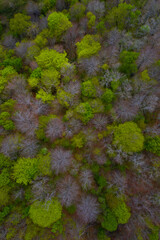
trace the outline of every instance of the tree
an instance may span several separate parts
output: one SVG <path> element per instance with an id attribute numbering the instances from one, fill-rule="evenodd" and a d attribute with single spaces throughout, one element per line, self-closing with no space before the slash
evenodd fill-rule
<path id="1" fill-rule="evenodd" d="M 48 122 L 45 133 L 46 133 L 46 136 L 52 141 L 53 141 L 58 138 L 61 138 L 63 136 L 64 128 L 63 122 L 58 118 L 53 118 L 55 119 L 52 119 Z"/>
<path id="2" fill-rule="evenodd" d="M 86 34 L 88 35 L 85 35 L 81 41 L 76 43 L 77 49 L 78 60 L 79 59 L 84 58 L 88 58 L 92 56 L 93 55 L 97 54 L 100 50 L 101 49 L 101 45 L 100 44 L 97 36 L 96 35 L 92 35 Z"/>
<path id="3" fill-rule="evenodd" d="M 85 9 L 86 9 L 84 5 L 81 3 L 78 2 L 76 3 L 75 4 L 71 6 L 70 11 L 71 20 L 74 21 L 78 21 L 83 17 L 85 13 Z"/>
<path id="4" fill-rule="evenodd" d="M 128 76 L 130 76 L 138 71 L 138 70 L 137 66 L 135 62 L 137 59 L 139 55 L 139 53 L 135 52 L 127 51 L 123 51 L 122 53 L 121 51 L 120 57 L 121 65 L 119 69 L 120 69 L 120 71 L 124 73 Z"/>
<path id="5" fill-rule="evenodd" d="M 106 16 L 106 19 L 108 23 L 109 23 L 111 27 L 116 27 L 121 30 L 125 29 L 123 28 L 131 29 L 135 27 L 137 25 L 138 21 L 138 17 L 139 17 L 141 13 L 139 10 L 135 10 L 135 7 L 130 4 L 125 3 L 121 3 L 117 6 L 119 7 L 113 7 Z"/>
<path id="6" fill-rule="evenodd" d="M 62 205 L 68 207 L 72 205 L 75 201 L 77 198 L 79 194 L 80 188 L 76 181 L 71 176 L 67 176 L 65 177 L 57 183 L 57 188 L 58 196 L 60 200 Z"/>
<path id="7" fill-rule="evenodd" d="M 34 224 L 36 224 L 41 227 L 51 227 L 52 224 L 60 219 L 61 217 L 62 208 L 61 205 L 57 199 L 55 199 L 45 202 L 43 202 L 37 201 L 33 203 L 30 207 L 29 211 L 29 215 L 32 220 Z"/>
<path id="8" fill-rule="evenodd" d="M 93 85 L 92 81 L 89 80 L 82 83 L 82 94 L 84 97 L 93 98 L 96 96 L 96 90 L 94 84 Z"/>
<path id="9" fill-rule="evenodd" d="M 80 103 L 75 109 L 76 114 L 77 112 L 77 117 L 81 119 L 83 123 L 87 124 L 86 123 L 93 117 L 93 112 L 91 107 L 89 103 L 87 102 L 83 102 L 85 103 Z"/>
<path id="10" fill-rule="evenodd" d="M 60 70 L 64 65 L 68 63 L 68 59 L 66 57 L 67 54 L 65 53 L 60 53 L 55 50 L 51 49 L 43 49 L 40 53 L 40 55 L 36 57 L 35 58 L 40 68 L 41 67 L 43 69 L 48 68 L 52 68 L 50 67 L 57 69 L 55 70 Z"/>
<path id="11" fill-rule="evenodd" d="M 92 12 L 93 14 L 99 18 L 104 16 L 105 10 L 105 2 L 97 0 L 91 0 L 93 1 L 89 1 L 88 8 L 87 6 L 88 11 Z"/>
<path id="12" fill-rule="evenodd" d="M 13 168 L 13 176 L 17 183 L 23 184 L 22 183 L 26 185 L 31 182 L 33 178 L 34 178 L 38 171 L 38 160 L 35 158 L 19 158 L 15 164 Z"/>
<path id="13" fill-rule="evenodd" d="M 65 33 L 71 26 L 72 28 L 72 25 L 70 21 L 68 20 L 67 16 L 60 12 L 55 12 L 51 13 L 48 17 L 48 25 L 53 35 L 54 36 L 55 36 L 59 39 L 63 33 Z"/>
<path id="14" fill-rule="evenodd" d="M 86 224 L 95 222 L 99 213 L 100 213 L 99 204 L 97 200 L 94 196 L 90 195 L 86 195 L 88 196 L 83 196 L 77 206 L 77 214 L 80 219 Z"/>
<path id="15" fill-rule="evenodd" d="M 158 136 L 153 137 L 149 136 L 147 136 L 145 140 L 144 146 L 146 150 L 155 154 L 159 156 L 160 156 L 160 137 Z"/>
<path id="16" fill-rule="evenodd" d="M 130 153 L 135 152 L 139 152 L 143 150 L 144 138 L 140 128 L 138 127 L 136 123 L 132 122 L 125 122 L 124 124 L 120 124 L 116 127 L 114 129 L 114 135 L 113 144 L 117 145 L 120 148 L 125 152 Z"/>
<path id="17" fill-rule="evenodd" d="M 62 173 L 66 172 L 71 165 L 73 159 L 72 152 L 68 150 L 64 150 L 63 148 L 59 147 L 57 147 L 57 148 L 51 151 L 51 168 L 55 173 L 57 175 L 61 173 Z"/>
<path id="18" fill-rule="evenodd" d="M 14 36 L 18 37 L 25 33 L 26 31 L 29 27 L 31 25 L 30 18 L 29 16 L 19 13 L 18 13 L 14 15 L 14 18 L 10 19 L 10 29 Z"/>

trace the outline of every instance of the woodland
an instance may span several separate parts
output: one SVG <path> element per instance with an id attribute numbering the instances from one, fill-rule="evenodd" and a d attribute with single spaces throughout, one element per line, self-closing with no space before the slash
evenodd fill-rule
<path id="1" fill-rule="evenodd" d="M 160 56 L 160 0 L 0 0 L 0 240 L 160 240 L 160 235 Z"/>

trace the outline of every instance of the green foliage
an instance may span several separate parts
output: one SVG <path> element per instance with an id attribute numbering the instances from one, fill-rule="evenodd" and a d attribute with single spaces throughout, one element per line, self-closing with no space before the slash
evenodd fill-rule
<path id="1" fill-rule="evenodd" d="M 63 33 L 65 33 L 71 26 L 72 28 L 72 25 L 70 21 L 68 20 L 67 16 L 60 12 L 55 12 L 51 13 L 48 17 L 48 24 L 49 28 L 51 31 L 53 35 L 54 36 L 55 36 L 59 39 Z"/>
<path id="2" fill-rule="evenodd" d="M 105 230 L 101 228 L 100 230 L 99 228 L 98 235 L 98 240 L 111 240 L 108 236 L 107 238 L 106 231 Z"/>
<path id="3" fill-rule="evenodd" d="M 48 41 L 47 39 L 40 34 L 38 35 L 37 35 L 34 41 L 39 48 L 43 48 L 47 45 Z"/>
<path id="4" fill-rule="evenodd" d="M 54 7 L 56 3 L 56 0 L 44 0 L 43 2 L 42 13 L 46 14 L 46 13 Z"/>
<path id="5" fill-rule="evenodd" d="M 64 230 L 62 219 L 59 219 L 59 220 L 53 223 L 51 232 L 55 234 L 55 235 L 60 234 L 62 234 Z"/>
<path id="6" fill-rule="evenodd" d="M 29 215 L 32 220 L 34 224 L 36 224 L 41 227 L 52 227 L 50 226 L 61 218 L 61 215 L 62 209 L 61 205 L 57 199 L 52 199 L 52 200 L 45 202 L 43 202 L 37 201 L 32 204 L 29 211 Z"/>
<path id="7" fill-rule="evenodd" d="M 95 26 L 96 17 L 92 12 L 88 12 L 87 14 L 88 22 L 87 26 L 88 24 L 88 28 L 91 28 Z"/>
<path id="8" fill-rule="evenodd" d="M 82 95 L 86 97 L 93 98 L 96 96 L 96 90 L 93 83 L 91 83 L 93 82 L 89 80 L 82 83 Z"/>
<path id="9" fill-rule="evenodd" d="M 57 94 L 57 98 L 60 104 L 67 108 L 69 108 L 71 103 L 73 100 L 73 95 L 70 93 L 66 92 L 62 89 L 58 89 Z"/>
<path id="10" fill-rule="evenodd" d="M 74 136 L 72 139 L 72 144 L 74 148 L 80 148 L 84 147 L 86 141 L 84 133 L 81 132 L 75 135 Z"/>
<path id="11" fill-rule="evenodd" d="M 129 153 L 132 152 L 139 152 L 143 150 L 143 148 L 144 138 L 140 128 L 138 127 L 136 123 L 132 122 L 126 122 L 123 124 L 119 124 L 119 126 L 115 127 L 114 130 L 114 137 L 113 144 L 115 144 L 125 152 Z"/>
<path id="12" fill-rule="evenodd" d="M 0 178 L 0 188 L 9 184 L 10 180 L 10 175 L 7 169 L 5 168 L 1 171 Z"/>
<path id="13" fill-rule="evenodd" d="M 8 67 L 6 66 L 11 66 L 12 67 L 18 72 L 21 70 L 22 66 L 22 59 L 21 58 L 11 57 L 12 58 L 8 58 L 3 61 L 0 65 L 1 66 Z"/>
<path id="14" fill-rule="evenodd" d="M 101 100 L 102 99 L 96 98 L 95 99 L 91 99 L 89 102 L 90 105 L 92 109 L 93 113 L 99 113 L 104 111 L 104 106 Z"/>
<path id="15" fill-rule="evenodd" d="M 55 68 L 56 70 L 60 70 L 67 62 L 68 64 L 68 59 L 66 57 L 67 54 L 65 53 L 60 53 L 55 50 L 51 49 L 43 49 L 40 53 L 40 55 L 35 58 L 40 68 L 41 67 L 42 69 L 49 68 Z"/>
<path id="16" fill-rule="evenodd" d="M 103 34 L 105 32 L 106 28 L 104 21 L 103 20 L 99 22 L 96 26 L 96 28 L 98 33 Z"/>
<path id="17" fill-rule="evenodd" d="M 155 154 L 159 156 L 160 156 L 160 137 L 158 136 L 153 137 L 149 136 L 147 137 L 146 137 L 145 141 L 144 146 L 146 150 Z"/>
<path id="18" fill-rule="evenodd" d="M 0 168 L 7 167 L 11 167 L 9 166 L 13 163 L 11 163 L 9 158 L 4 155 L 5 154 L 0 153 Z"/>
<path id="19" fill-rule="evenodd" d="M 2 93 L 7 83 L 7 79 L 4 77 L 0 76 L 0 93 Z"/>
<path id="20" fill-rule="evenodd" d="M 100 51 L 101 47 L 100 42 L 99 44 L 98 37 L 96 35 L 92 35 L 86 34 L 88 35 L 85 35 L 81 41 L 76 43 L 77 47 L 77 51 L 78 59 L 82 58 L 86 58 L 91 57 L 91 56 L 96 54 Z"/>
<path id="21" fill-rule="evenodd" d="M 38 78 L 30 77 L 28 80 L 29 85 L 31 88 L 35 88 L 39 86 L 38 85 L 40 81 Z M 43 90 L 43 89 L 42 88 L 42 90 Z"/>
<path id="22" fill-rule="evenodd" d="M 114 97 L 114 94 L 111 89 L 106 89 L 103 95 L 102 96 L 102 101 L 106 104 L 107 104 L 111 103 Z"/>
<path id="23" fill-rule="evenodd" d="M 128 207 L 127 206 L 123 200 L 119 200 L 121 201 L 118 201 L 118 203 L 116 207 L 112 209 L 112 210 L 116 217 L 118 222 L 118 224 L 123 224 L 127 223 L 131 215 L 131 214 Z"/>
<path id="24" fill-rule="evenodd" d="M 1 72 L 2 77 L 4 77 L 5 78 L 10 76 L 16 74 L 16 73 L 15 69 L 11 66 L 8 66 L 6 67 L 2 70 L 1 70 L 0 74 Z"/>
<path id="25" fill-rule="evenodd" d="M 38 160 L 35 158 L 19 158 L 15 164 L 13 168 L 13 177 L 16 181 L 18 183 L 22 184 L 22 183 L 26 185 L 32 181 L 32 180 L 35 176 L 38 171 Z"/>
<path id="26" fill-rule="evenodd" d="M 51 160 L 50 153 L 46 153 L 48 154 L 42 154 L 38 155 L 38 168 L 40 172 L 44 175 L 46 175 L 50 176 L 52 172 L 51 171 L 51 167 L 50 163 L 51 165 Z"/>
<path id="27" fill-rule="evenodd" d="M 109 23 L 111 27 L 116 27 L 121 30 L 125 29 L 123 28 L 131 29 L 137 25 L 138 23 L 138 17 L 139 17 L 141 13 L 139 10 L 135 10 L 135 7 L 130 4 L 125 3 L 121 3 L 117 6 L 119 7 L 113 7 L 109 12 L 106 17 L 107 22 Z"/>
<path id="28" fill-rule="evenodd" d="M 0 115 L 0 125 L 4 127 L 5 130 L 10 130 L 10 131 L 14 129 L 15 127 L 13 121 L 11 120 L 10 119 L 11 116 L 9 112 L 2 112 Z"/>
<path id="29" fill-rule="evenodd" d="M 45 129 L 48 123 L 51 119 L 56 117 L 57 116 L 51 114 L 47 116 L 45 115 L 43 115 L 39 117 L 39 126 L 37 130 L 36 131 L 36 135 L 38 139 L 46 142 L 47 140 L 46 136 L 45 135 Z"/>
<path id="30" fill-rule="evenodd" d="M 41 101 L 45 103 L 50 103 L 56 98 L 51 94 L 46 92 L 42 89 L 40 89 L 36 95 L 37 100 L 38 99 L 39 99 L 43 100 Z"/>
<path id="31" fill-rule="evenodd" d="M 120 58 L 121 63 L 120 70 L 120 71 L 124 73 L 128 76 L 130 76 L 138 71 L 138 70 L 137 66 L 135 62 L 137 59 L 139 55 L 139 53 L 135 52 L 127 51 L 123 51 L 122 53 L 121 51 Z"/>
<path id="32" fill-rule="evenodd" d="M 3 208 L 1 212 L 0 210 L 0 223 L 2 223 L 3 222 L 5 217 L 10 213 L 10 207 L 7 206 Z"/>
<path id="33" fill-rule="evenodd" d="M 39 67 L 35 69 L 34 69 L 30 76 L 32 78 L 41 78 L 41 75 L 42 71 L 40 67 Z"/>
<path id="34" fill-rule="evenodd" d="M 141 77 L 143 81 L 148 82 L 151 80 L 151 79 L 148 74 L 148 70 L 144 70 L 141 74 Z"/>
<path id="35" fill-rule="evenodd" d="M 115 216 L 111 210 L 109 209 L 107 209 L 107 211 L 106 209 L 103 217 L 103 221 L 101 223 L 102 227 L 107 230 L 107 231 L 112 232 L 117 230 L 118 224 Z"/>
<path id="36" fill-rule="evenodd" d="M 71 7 L 69 11 L 70 12 L 71 20 L 75 21 L 74 20 L 78 21 L 84 16 L 86 7 L 81 3 L 78 2 L 73 5 Z"/>
<path id="37" fill-rule="evenodd" d="M 0 189 L 0 207 L 5 206 L 9 203 L 9 188 L 6 186 L 2 187 Z"/>
<path id="38" fill-rule="evenodd" d="M 41 76 L 42 74 L 41 82 L 43 85 L 47 90 L 51 90 L 51 88 L 52 86 L 57 87 L 60 83 L 59 78 L 60 80 L 60 73 L 55 69 L 53 68 L 52 68 L 42 71 Z"/>
<path id="39" fill-rule="evenodd" d="M 83 123 L 87 123 L 93 116 L 93 112 L 91 107 L 89 103 L 87 102 L 83 102 L 85 103 L 81 103 L 75 108 L 75 112 L 77 113 L 78 118 L 79 118 L 81 119 Z"/>
<path id="40" fill-rule="evenodd" d="M 70 214 L 74 214 L 76 211 L 76 206 L 75 205 L 71 205 L 68 207 L 66 207 L 67 212 Z"/>
<path id="41" fill-rule="evenodd" d="M 24 34 L 31 24 L 30 19 L 30 17 L 21 13 L 18 13 L 14 15 L 14 18 L 10 19 L 10 29 L 13 34 L 13 35 L 18 36 L 22 35 L 23 34 Z"/>

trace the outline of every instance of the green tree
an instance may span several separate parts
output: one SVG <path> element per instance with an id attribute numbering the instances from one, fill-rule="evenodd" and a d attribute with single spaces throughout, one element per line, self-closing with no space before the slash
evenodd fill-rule
<path id="1" fill-rule="evenodd" d="M 86 97 L 93 98 L 96 96 L 96 90 L 93 83 L 89 80 L 87 81 L 86 81 L 82 83 L 82 95 Z"/>
<path id="2" fill-rule="evenodd" d="M 125 3 L 121 3 L 117 6 L 119 7 L 113 7 L 109 12 L 106 17 L 107 22 L 109 23 L 111 27 L 116 27 L 121 30 L 125 29 L 124 28 L 128 29 L 132 29 L 134 27 L 138 24 L 138 17 L 139 17 L 141 13 L 139 10 L 135 10 L 135 7 L 130 4 Z"/>
<path id="3" fill-rule="evenodd" d="M 111 89 L 106 89 L 103 95 L 102 96 L 102 101 L 106 104 L 107 104 L 111 103 L 114 97 L 114 94 Z"/>
<path id="4" fill-rule="evenodd" d="M 159 136 L 153 137 L 150 136 L 146 137 L 144 146 L 146 150 L 155 154 L 159 156 L 160 156 L 160 138 Z"/>
<path id="5" fill-rule="evenodd" d="M 113 144 L 115 144 L 125 152 L 129 153 L 132 152 L 139 152 L 143 150 L 144 141 L 144 137 L 142 133 L 140 128 L 138 127 L 136 123 L 132 122 L 125 122 L 124 124 L 120 124 L 116 127 L 114 129 L 114 137 Z"/>
<path id="6" fill-rule="evenodd" d="M 76 3 L 75 4 L 71 6 L 70 10 L 69 10 L 72 22 L 73 21 L 78 21 L 84 16 L 86 7 L 81 3 L 78 2 Z"/>
<path id="7" fill-rule="evenodd" d="M 77 117 L 81 119 L 83 121 L 81 122 L 87 123 L 93 116 L 93 112 L 91 107 L 89 103 L 87 102 L 83 102 L 85 103 L 81 103 L 76 107 L 75 112 L 77 113 Z"/>
<path id="8" fill-rule="evenodd" d="M 32 180 L 35 176 L 38 171 L 38 160 L 35 158 L 19 158 L 15 164 L 13 168 L 13 177 L 16 181 L 16 182 L 21 184 L 22 183 L 26 185 L 32 181 Z"/>
<path id="9" fill-rule="evenodd" d="M 109 209 L 105 210 L 103 217 L 103 220 L 101 222 L 102 227 L 107 230 L 107 231 L 112 232 L 117 230 L 118 224 L 115 216 L 113 212 L 108 208 Z"/>
<path id="10" fill-rule="evenodd" d="M 22 35 L 23 34 L 24 34 L 31 24 L 30 20 L 30 16 L 25 15 L 21 13 L 18 13 L 14 15 L 14 18 L 10 19 L 10 29 L 13 34 L 13 35 L 18 36 Z"/>
<path id="11" fill-rule="evenodd" d="M 48 17 L 48 24 L 49 28 L 51 31 L 53 35 L 54 36 L 58 38 L 59 39 L 63 33 L 65 33 L 71 26 L 72 28 L 72 23 L 68 20 L 67 16 L 60 12 L 55 12 L 51 13 Z"/>
<path id="12" fill-rule="evenodd" d="M 29 215 L 32 220 L 34 224 L 36 224 L 41 227 L 52 227 L 50 226 L 61 218 L 62 207 L 58 200 L 56 199 L 52 199 L 52 200 L 45 202 L 43 202 L 37 201 L 32 204 L 29 211 Z"/>
<path id="13" fill-rule="evenodd" d="M 47 68 L 55 68 L 56 70 L 60 70 L 64 65 L 68 63 L 68 59 L 66 57 L 67 54 L 64 52 L 65 53 L 60 53 L 55 50 L 51 49 L 43 49 L 40 53 L 40 55 L 36 57 L 35 58 L 40 68 L 44 69 Z"/>
<path id="14" fill-rule="evenodd" d="M 119 69 L 120 69 L 120 71 L 124 73 L 128 76 L 130 76 L 138 71 L 138 70 L 137 66 L 135 62 L 137 59 L 139 55 L 139 53 L 130 51 L 123 51 L 122 53 L 121 51 L 120 57 L 121 65 Z"/>
<path id="15" fill-rule="evenodd" d="M 81 41 L 76 43 L 77 47 L 77 51 L 78 59 L 82 58 L 86 58 L 91 57 L 91 56 L 96 54 L 100 51 L 101 47 L 100 42 L 99 44 L 98 37 L 96 35 L 92 35 L 86 34 L 88 35 L 85 35 Z"/>

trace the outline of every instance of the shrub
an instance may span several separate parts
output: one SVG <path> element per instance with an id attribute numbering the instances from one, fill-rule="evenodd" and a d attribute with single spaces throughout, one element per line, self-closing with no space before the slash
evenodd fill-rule
<path id="1" fill-rule="evenodd" d="M 130 152 L 139 152 L 143 150 L 143 148 L 144 138 L 141 132 L 140 128 L 138 128 L 137 124 L 133 122 L 126 122 L 123 124 L 118 124 L 120 125 L 114 128 L 114 137 L 113 144 L 119 145 L 117 146 L 122 149 L 122 151 L 129 153 Z"/>
<path id="2" fill-rule="evenodd" d="M 144 146 L 146 150 L 155 154 L 159 156 L 160 156 L 160 137 L 158 136 L 153 137 L 149 136 L 147 137 L 146 137 Z"/>
<path id="3" fill-rule="evenodd" d="M 77 206 L 77 214 L 80 219 L 86 224 L 91 223 L 96 221 L 97 217 L 100 212 L 99 205 L 96 198 L 94 196 L 88 195 L 87 196 L 83 196 L 80 201 L 78 205 Z"/>
<path id="4" fill-rule="evenodd" d="M 31 24 L 30 20 L 29 22 L 30 18 L 30 17 L 20 13 L 18 13 L 14 15 L 14 18 L 10 19 L 10 29 L 12 33 L 16 36 L 19 36 L 26 32 L 26 31 Z"/>
<path id="5" fill-rule="evenodd" d="M 45 202 L 43 202 L 37 201 L 32 204 L 29 211 L 29 215 L 32 220 L 34 224 L 36 224 L 41 227 L 51 227 L 52 224 L 60 219 L 61 217 L 62 208 L 61 205 L 57 199 L 53 199 L 53 200 Z"/>
<path id="6" fill-rule="evenodd" d="M 60 53 L 55 50 L 51 49 L 43 49 L 40 53 L 40 55 L 35 58 L 40 68 L 41 67 L 42 69 L 49 68 L 55 68 L 56 70 L 60 70 L 64 65 L 68 63 L 68 59 L 66 57 L 67 54 L 65 53 Z"/>
<path id="7" fill-rule="evenodd" d="M 57 176 L 59 173 L 63 173 L 67 171 L 71 164 L 73 159 L 72 160 L 72 155 L 71 151 L 65 150 L 63 148 L 57 147 L 57 148 L 51 151 L 51 168 L 55 173 Z"/>
<path id="8" fill-rule="evenodd" d="M 79 187 L 77 183 L 74 179 L 74 178 L 70 176 L 67 176 L 61 180 L 57 183 L 57 186 L 58 196 L 60 200 L 62 205 L 68 207 L 72 205 L 74 203 L 78 196 L 80 188 Z"/>
<path id="9" fill-rule="evenodd" d="M 95 26 L 96 16 L 90 12 L 87 13 L 88 23 L 88 28 L 91 28 Z"/>
<path id="10" fill-rule="evenodd" d="M 138 71 L 138 70 L 137 66 L 135 62 L 137 59 L 139 55 L 139 53 L 135 52 L 127 51 L 123 51 L 122 53 L 121 51 L 120 58 L 121 63 L 120 70 L 120 71 L 124 73 L 129 76 L 130 76 Z"/>
<path id="11" fill-rule="evenodd" d="M 91 107 L 89 103 L 87 102 L 83 103 L 81 103 L 76 107 L 75 111 L 78 115 L 78 119 L 79 118 L 81 119 L 83 123 L 87 123 L 93 116 L 93 112 Z"/>
<path id="12" fill-rule="evenodd" d="M 32 181 L 32 180 L 35 176 L 38 171 L 38 160 L 35 158 L 19 158 L 15 164 L 13 168 L 13 177 L 16 181 L 16 182 L 21 184 L 22 183 L 26 185 Z"/>
<path id="13" fill-rule="evenodd" d="M 55 36 L 59 39 L 63 33 L 65 33 L 71 26 L 72 28 L 72 25 L 70 21 L 68 20 L 67 16 L 60 12 L 55 12 L 51 13 L 48 17 L 48 24 L 49 28 L 51 31 L 53 35 L 54 36 Z"/>
<path id="14" fill-rule="evenodd" d="M 82 83 L 82 95 L 86 97 L 93 98 L 96 96 L 96 90 L 93 83 L 89 80 L 87 81 L 86 81 Z"/>
<path id="15" fill-rule="evenodd" d="M 96 54 L 100 51 L 101 47 L 101 46 L 96 35 L 92 35 L 86 34 L 88 35 L 85 35 L 81 41 L 76 43 L 77 47 L 77 51 L 78 59 L 91 57 L 91 56 Z"/>

